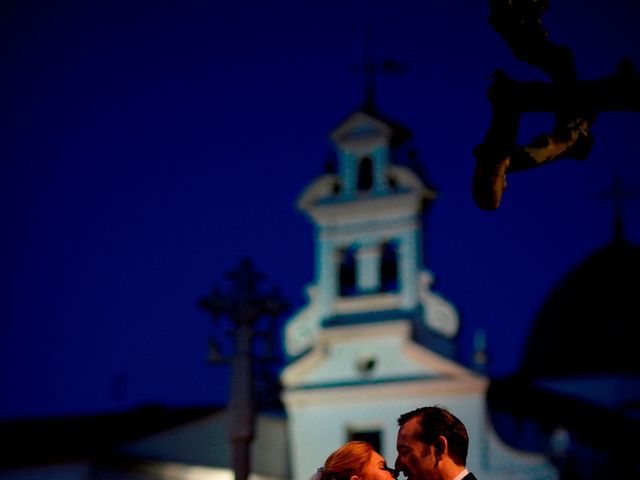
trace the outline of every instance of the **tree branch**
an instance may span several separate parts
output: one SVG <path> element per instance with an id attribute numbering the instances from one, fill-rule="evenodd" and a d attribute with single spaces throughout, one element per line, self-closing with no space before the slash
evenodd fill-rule
<path id="1" fill-rule="evenodd" d="M 614 75 L 595 80 L 577 81 L 573 53 L 568 48 L 550 43 L 540 17 L 548 5 L 547 0 L 489 0 L 491 10 L 489 22 L 507 43 L 515 57 L 541 69 L 551 77 L 551 82 L 530 81 L 520 82 L 512 79 L 503 71 L 496 72 L 488 91 L 488 97 L 492 107 L 492 120 L 483 143 L 474 148 L 473 153 L 476 160 L 472 189 L 475 202 L 483 210 L 497 209 L 507 185 L 506 174 L 526 170 L 561 158 L 586 159 L 594 142 L 591 127 L 601 111 L 640 111 L 640 76 L 630 60 L 623 60 Z M 523 112 L 553 112 L 555 119 L 551 133 L 542 133 L 526 146 L 517 145 L 520 117 Z"/>

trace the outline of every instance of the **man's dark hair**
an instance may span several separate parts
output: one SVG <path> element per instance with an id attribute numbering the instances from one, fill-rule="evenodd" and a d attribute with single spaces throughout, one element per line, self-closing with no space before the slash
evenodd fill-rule
<path id="1" fill-rule="evenodd" d="M 426 445 L 435 445 L 438 437 L 441 436 L 445 437 L 448 443 L 449 455 L 452 460 L 458 465 L 466 466 L 466 459 L 468 451 L 469 440 L 466 428 L 460 420 L 446 409 L 438 406 L 420 407 L 419 408 L 401 415 L 398 420 L 398 425 L 401 426 L 414 417 L 418 417 L 418 422 L 419 428 L 416 434 L 416 439 Z"/>

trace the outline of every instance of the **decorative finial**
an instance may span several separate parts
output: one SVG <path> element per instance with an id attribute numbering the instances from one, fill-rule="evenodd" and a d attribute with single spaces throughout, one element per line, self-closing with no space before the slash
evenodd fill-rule
<path id="1" fill-rule="evenodd" d="M 365 49 L 364 62 L 362 65 L 356 65 L 353 69 L 364 74 L 364 102 L 363 109 L 374 114 L 377 110 L 376 101 L 376 74 L 383 72 L 388 73 L 406 73 L 407 67 L 396 61 L 387 59 L 376 63 L 375 39 L 374 30 L 371 25 L 367 25 L 364 32 L 365 40 L 364 51 Z"/>
<path id="2" fill-rule="evenodd" d="M 614 241 L 619 242 L 624 241 L 624 200 L 637 196 L 637 190 L 631 187 L 625 188 L 623 180 L 621 176 L 616 174 L 613 178 L 611 190 L 603 192 L 601 195 L 604 199 L 608 199 L 612 200 L 614 209 Z"/>

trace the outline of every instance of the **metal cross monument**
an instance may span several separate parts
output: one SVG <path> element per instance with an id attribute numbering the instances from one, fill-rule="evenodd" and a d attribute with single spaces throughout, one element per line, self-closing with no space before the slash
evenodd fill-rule
<path id="1" fill-rule="evenodd" d="M 255 434 L 254 384 L 253 380 L 254 340 L 258 338 L 266 338 L 268 343 L 275 334 L 272 321 L 289 308 L 275 288 L 268 294 L 261 293 L 258 287 L 260 282 L 264 279 L 264 275 L 254 270 L 252 263 L 245 258 L 236 270 L 227 273 L 227 277 L 234 283 L 233 288 L 225 294 L 221 293 L 218 285 L 214 285 L 212 292 L 209 296 L 201 299 L 199 304 L 202 309 L 209 312 L 213 317 L 214 324 L 218 324 L 221 316 L 228 318 L 232 325 L 231 333 L 234 340 L 234 352 L 231 357 L 232 372 L 231 391 L 228 410 L 229 420 L 229 438 L 232 444 L 232 463 L 235 474 L 235 480 L 246 480 L 250 472 L 250 446 Z M 264 317 L 268 317 L 265 322 L 260 322 Z M 218 355 L 213 350 L 211 355 Z"/>

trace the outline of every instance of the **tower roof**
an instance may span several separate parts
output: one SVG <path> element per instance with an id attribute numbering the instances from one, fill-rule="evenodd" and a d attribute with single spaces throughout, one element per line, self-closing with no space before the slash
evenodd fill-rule
<path id="1" fill-rule="evenodd" d="M 331 133 L 331 137 L 334 141 L 339 142 L 341 138 L 353 134 L 355 127 L 361 127 L 363 123 L 375 124 L 378 128 L 378 133 L 383 133 L 388 137 L 391 148 L 401 145 L 412 137 L 412 133 L 410 129 L 404 125 L 386 116 L 379 113 L 377 108 L 372 104 L 366 102 L 360 108 L 350 114 L 338 123 Z"/>

